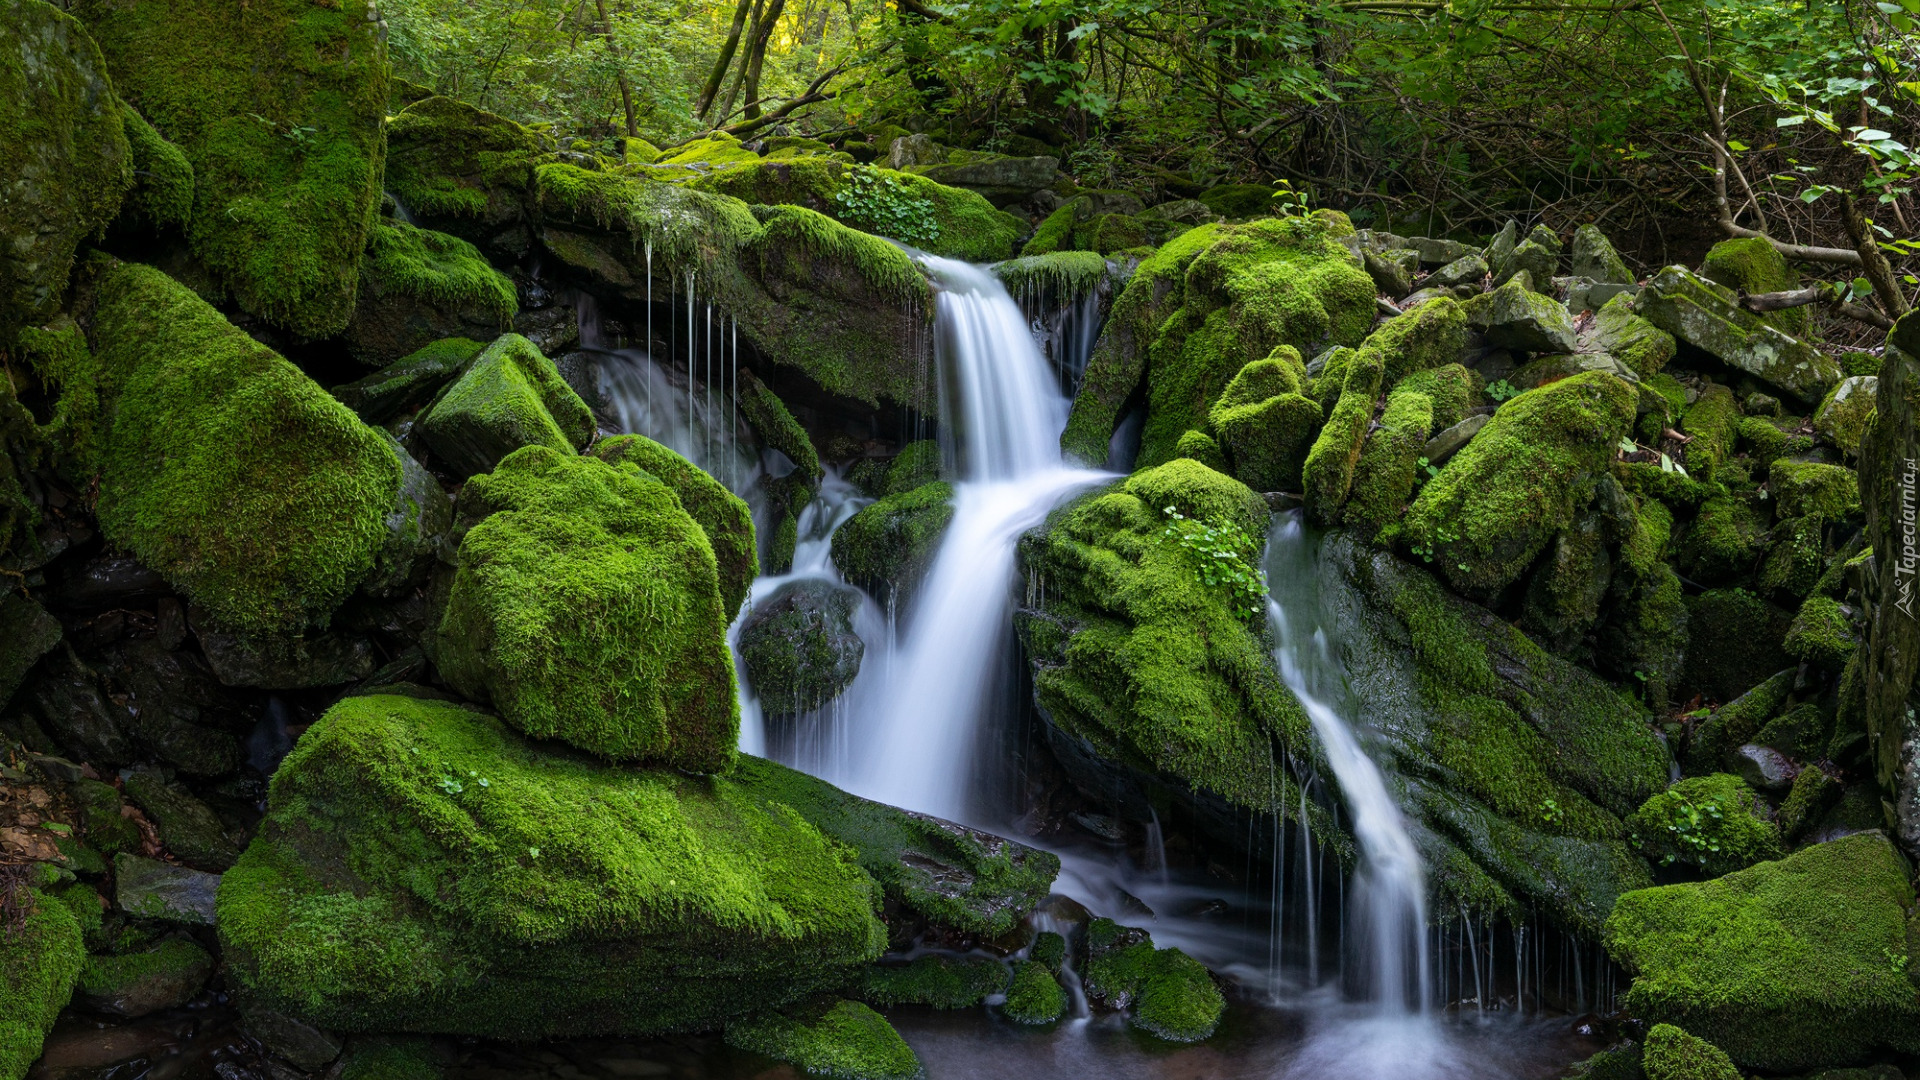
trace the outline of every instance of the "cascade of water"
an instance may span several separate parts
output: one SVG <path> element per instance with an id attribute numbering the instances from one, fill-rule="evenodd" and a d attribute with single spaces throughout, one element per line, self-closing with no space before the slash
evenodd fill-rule
<path id="1" fill-rule="evenodd" d="M 922 584 L 886 690 L 875 697 L 858 721 L 869 756 L 848 783 L 858 792 L 885 802 L 950 818 L 965 818 L 973 782 L 973 744 L 992 692 L 1009 620 L 1015 542 L 1067 494 L 1105 475 L 1062 466 L 1058 444 L 1069 403 L 1028 330 L 1024 315 L 995 276 L 977 266 L 928 256 L 923 260 L 938 285 L 935 350 L 942 409 L 943 450 L 956 484 L 953 520 Z"/>
<path id="2" fill-rule="evenodd" d="M 1424 872 L 1418 852 L 1381 773 L 1335 706 L 1341 692 L 1341 672 L 1310 604 L 1315 558 L 1297 512 L 1279 518 L 1269 539 L 1267 566 L 1272 589 L 1268 613 L 1277 644 L 1274 656 L 1281 675 L 1307 713 L 1351 812 L 1353 831 L 1363 857 L 1355 875 L 1352 909 L 1356 950 L 1365 952 L 1362 969 L 1350 973 L 1364 982 L 1366 995 L 1384 1016 L 1427 1010 L 1430 1004 L 1429 947 L 1426 929 Z"/>

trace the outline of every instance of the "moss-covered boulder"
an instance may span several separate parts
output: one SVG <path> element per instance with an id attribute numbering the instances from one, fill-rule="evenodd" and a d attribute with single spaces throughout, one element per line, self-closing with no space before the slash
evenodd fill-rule
<path id="1" fill-rule="evenodd" d="M 121 102 L 125 130 L 129 141 L 135 182 L 122 205 L 116 227 L 151 232 L 184 227 L 192 218 L 194 183 L 192 164 L 181 149 L 161 136 L 135 109 Z"/>
<path id="2" fill-rule="evenodd" d="M 1914 1020 L 1920 1009 L 1907 969 L 1906 908 L 1914 901 L 1905 863 L 1883 835 L 1868 833 L 1816 845 L 1779 861 L 1763 863 L 1712 881 L 1648 889 L 1622 896 L 1607 924 L 1607 949 L 1636 976 L 1625 996 L 1626 1007 L 1650 1021 L 1676 1024 L 1724 1049 L 1734 1062 L 1746 1068 L 1785 1072 L 1848 1063 L 1881 1048 L 1911 1053 L 1920 1042 Z"/>
<path id="3" fill-rule="evenodd" d="M 1742 1080 L 1740 1072 L 1726 1053 L 1707 1041 L 1691 1035 L 1671 1024 L 1657 1024 L 1648 1032 L 1642 1060 L 1646 1080 Z"/>
<path id="4" fill-rule="evenodd" d="M 1580 347 L 1604 353 L 1643 379 L 1649 379 L 1660 372 L 1677 352 L 1677 343 L 1673 335 L 1634 313 L 1632 296 L 1622 293 L 1604 303 L 1578 337 Z"/>
<path id="5" fill-rule="evenodd" d="M 1635 313 L 1681 340 L 1709 354 L 1724 363 L 1768 383 L 1805 402 L 1814 403 L 1845 374 L 1837 360 L 1738 306 L 1734 291 L 1700 277 L 1677 265 L 1660 270 L 1635 300 Z"/>
<path id="6" fill-rule="evenodd" d="M 512 280 L 492 267 L 470 243 L 453 236 L 382 219 L 369 231 L 367 251 L 362 262 L 356 308 L 345 335 L 349 351 L 359 361 L 372 367 L 393 362 L 439 339 L 455 337 L 489 338 L 509 328 L 519 307 Z"/>
<path id="7" fill-rule="evenodd" d="M 1474 298 L 1467 306 L 1467 318 L 1470 324 L 1481 331 L 1490 345 L 1515 352 L 1561 354 L 1572 353 L 1578 344 L 1572 317 L 1565 306 L 1526 287 L 1522 281 L 1510 281 L 1493 290 Z"/>
<path id="8" fill-rule="evenodd" d="M 1832 672 L 1840 672 L 1858 645 L 1849 613 L 1840 603 L 1827 596 L 1815 595 L 1807 598 L 1795 616 L 1783 641 L 1784 650 L 1795 659 Z"/>
<path id="9" fill-rule="evenodd" d="M 276 774 L 259 836 L 219 885 L 219 929 L 230 980 L 259 1004 L 331 1030 L 442 1033 L 517 1039 L 708 1030 L 839 985 L 884 948 L 877 887 L 849 849 L 829 839 L 792 809 L 734 781 L 600 763 L 524 740 L 501 722 L 467 707 L 423 697 L 389 694 L 344 699 L 307 732 Z"/>
<path id="10" fill-rule="evenodd" d="M 1258 491 L 1299 490 L 1304 461 L 1323 418 L 1321 406 L 1303 395 L 1304 365 L 1292 346 L 1280 346 L 1267 358 L 1246 365 L 1232 378 L 1208 412 L 1208 423 L 1229 460 L 1234 477 Z"/>
<path id="11" fill-rule="evenodd" d="M 1368 434 L 1355 465 L 1349 500 L 1341 514 L 1346 524 L 1370 536 L 1397 519 L 1412 493 L 1418 469 L 1433 424 L 1434 403 L 1427 394 L 1403 390 L 1391 394 L 1376 429 Z"/>
<path id="12" fill-rule="evenodd" d="M 526 446 L 539 446 L 569 454 L 586 446 L 596 430 L 591 410 L 565 382 L 554 365 L 532 342 L 518 334 L 501 335 L 466 366 L 461 376 L 446 389 L 418 421 L 418 431 L 437 457 L 461 477 L 489 471 L 512 452 Z"/>
<path id="13" fill-rule="evenodd" d="M 632 301 L 686 294 L 690 274 L 694 291 L 737 319 L 740 330 L 764 357 L 799 370 L 824 389 L 875 406 L 885 402 L 931 413 L 936 406 L 929 337 L 924 332 L 933 297 L 925 276 L 900 248 L 799 205 L 763 208 L 759 217 L 741 200 L 631 173 L 592 172 L 564 164 L 543 164 L 535 170 L 533 207 L 541 241 L 563 265 Z"/>
<path id="14" fill-rule="evenodd" d="M 1383 358 L 1375 353 L 1356 354 L 1338 373 L 1322 373 L 1323 382 L 1341 376 L 1341 387 L 1325 422 L 1308 453 L 1303 468 L 1302 489 L 1308 511 L 1322 524 L 1335 522 L 1352 486 L 1355 469 L 1369 432 L 1383 381 Z"/>
<path id="15" fill-rule="evenodd" d="M 1225 998 L 1205 967 L 1177 948 L 1156 948 L 1145 931 L 1118 925 L 1110 919 L 1095 919 L 1086 930 L 1083 984 L 1090 999 L 1110 1008 L 1127 1009 L 1129 1025 L 1170 1042 L 1193 1043 L 1211 1036 L 1224 1012 Z"/>
<path id="16" fill-rule="evenodd" d="M 1812 419 L 1815 430 L 1830 442 L 1850 456 L 1857 456 L 1868 424 L 1875 412 L 1878 378 L 1872 375 L 1848 377 L 1837 383 L 1821 402 Z"/>
<path id="17" fill-rule="evenodd" d="M 514 122 L 450 97 L 432 96 L 410 104 L 387 122 L 386 186 L 415 219 L 430 228 L 460 237 L 488 251 L 518 257 L 531 248 L 531 236 L 525 226 L 527 200 L 535 166 L 545 149 L 539 136 Z"/>
<path id="18" fill-rule="evenodd" d="M 0 36 L 7 44 L 0 52 L 0 176 L 6 177 L 6 196 L 0 203 L 0 339 L 21 326 L 47 319 L 60 307 L 78 244 L 98 236 L 113 219 L 134 179 L 133 156 L 122 112 L 99 49 L 76 20 L 52 5 L 34 0 L 8 0 L 0 5 Z"/>
<path id="19" fill-rule="evenodd" d="M 1397 538 L 1410 550 L 1430 555 L 1447 581 L 1466 595 L 1489 598 L 1519 578 L 1558 530 L 1564 529 L 1589 501 L 1635 416 L 1636 395 L 1629 384 L 1604 372 L 1589 372 L 1526 392 L 1502 405 L 1491 421 L 1423 487 L 1403 519 Z"/>
<path id="20" fill-rule="evenodd" d="M 329 392 L 369 424 L 382 424 L 422 407 L 464 370 L 467 364 L 486 347 L 481 342 L 465 338 L 447 338 L 430 344 L 373 373 L 353 382 L 331 388 Z"/>
<path id="21" fill-rule="evenodd" d="M 1035 699 L 1051 725 L 1090 746 L 1101 759 L 1145 772 L 1171 775 L 1194 788 L 1246 806 L 1266 808 L 1273 798 L 1271 760 L 1310 752 L 1305 713 L 1279 680 L 1270 662 L 1256 559 L 1269 514 L 1261 498 L 1239 483 L 1194 461 L 1182 458 L 1064 506 L 1020 543 L 1020 561 L 1037 603 L 1018 612 L 1015 623 L 1033 665 Z"/>
<path id="22" fill-rule="evenodd" d="M 1741 237 L 1721 241 L 1713 246 L 1704 258 L 1700 274 L 1708 280 L 1742 294 L 1755 294 L 1779 292 L 1798 288 L 1801 280 L 1771 241 L 1764 237 Z M 1804 336 L 1809 324 L 1808 308 L 1794 307 L 1763 315 L 1765 320 L 1790 335 Z"/>
<path id="23" fill-rule="evenodd" d="M 1829 520 L 1841 519 L 1860 507 L 1860 491 L 1857 473 L 1853 470 L 1831 464 L 1782 460 L 1774 462 L 1769 470 L 1768 483 L 1781 517 L 1793 518 L 1814 513 Z"/>
<path id="24" fill-rule="evenodd" d="M 1503 619 L 1454 595 L 1418 567 L 1341 532 L 1325 539 L 1321 552 L 1323 600 L 1340 625 L 1353 628 L 1343 642 L 1352 709 L 1382 732 L 1409 808 L 1425 825 L 1426 856 L 1445 906 L 1507 913 L 1547 910 L 1562 925 L 1596 932 L 1619 895 L 1651 883 L 1647 865 L 1629 848 L 1623 818 L 1667 786 L 1667 755 L 1642 705 L 1585 669 L 1553 655 Z"/>
<path id="25" fill-rule="evenodd" d="M 21 1080 L 40 1055 L 44 1038 L 67 1003 L 86 959 L 82 924 L 73 906 L 35 885 L 50 884 L 40 863 L 0 870 L 0 899 L 10 911 L 18 910 L 22 917 L 0 925 L 0 1079 Z M 97 905 L 97 895 L 87 888 L 85 898 Z"/>
<path id="26" fill-rule="evenodd" d="M 913 1051 L 884 1018 L 862 1003 L 840 1000 L 830 1004 L 791 1009 L 784 1013 L 770 1013 L 729 1024 L 724 1038 L 729 1045 L 791 1064 L 808 1074 L 839 1080 L 917 1080 L 926 1075 Z"/>
<path id="27" fill-rule="evenodd" d="M 845 580 L 856 585 L 885 602 L 889 597 L 908 595 L 929 568 L 953 515 L 952 486 L 943 481 L 934 481 L 897 495 L 887 495 L 856 513 L 836 530 L 831 541 L 831 558 Z"/>
<path id="28" fill-rule="evenodd" d="M 1719 701 L 1732 701 L 1791 663 L 1781 645 L 1792 615 L 1742 588 L 1709 590 L 1687 598 L 1690 639 L 1685 683 Z"/>
<path id="29" fill-rule="evenodd" d="M 1732 495 L 1717 495 L 1704 502 L 1680 539 L 1675 555 L 1675 565 L 1695 581 L 1711 586 L 1737 583 L 1752 573 L 1759 558 L 1767 550 L 1768 530 L 1766 520 L 1749 499 Z"/>
<path id="30" fill-rule="evenodd" d="M 817 710 L 838 696 L 857 676 L 865 648 L 851 621 L 861 598 L 857 590 L 817 579 L 790 582 L 754 606 L 739 634 L 738 649 L 750 686 L 765 711 L 776 714 L 799 714 Z"/>
<path id="31" fill-rule="evenodd" d="M 1665 791 L 1648 799 L 1626 822 L 1635 845 L 1654 863 L 1664 866 L 1680 865 L 1693 867 L 1705 876 L 1716 877 L 1781 855 L 1780 833 L 1773 821 L 1763 815 L 1768 805 L 1737 776 L 1718 773 L 1680 780 Z"/>
<path id="32" fill-rule="evenodd" d="M 535 737 L 559 739 L 609 759 L 659 762 L 696 772 L 724 772 L 733 765 L 738 722 L 732 665 L 724 637 L 730 617 L 723 604 L 711 542 L 669 485 L 633 465 L 568 455 L 541 445 L 512 453 L 494 472 L 471 479 L 461 493 L 458 513 L 467 527 L 429 646 L 444 679 L 470 699 L 491 703 L 508 723 Z"/>
<path id="33" fill-rule="evenodd" d="M 1574 276 L 1586 278 L 1594 282 L 1630 284 L 1634 281 L 1633 275 L 1605 235 L 1595 224 L 1585 224 L 1575 230 L 1571 251 L 1571 268 Z"/>
<path id="34" fill-rule="evenodd" d="M 161 1009 L 183 1006 L 198 994 L 214 970 L 214 957 L 189 937 L 172 937 L 148 949 L 123 954 L 89 957 L 76 989 L 76 997 L 89 1009 L 117 1016 L 140 1017 Z"/>
<path id="35" fill-rule="evenodd" d="M 976 262 L 992 262 L 1010 257 L 1026 227 L 1017 217 L 997 209 L 982 194 L 913 173 L 812 157 L 735 161 L 703 172 L 686 182 L 692 188 L 730 196 L 754 205 L 798 205 L 820 212 L 854 229 L 901 241 L 933 254 Z"/>
<path id="36" fill-rule="evenodd" d="M 749 506 L 721 483 L 666 446 L 640 435 L 623 435 L 601 441 L 592 448 L 593 456 L 615 464 L 628 463 L 668 485 L 679 499 L 683 509 L 701 526 L 713 551 L 720 586 L 724 620 L 731 624 L 759 572 L 754 527 Z"/>
<path id="37" fill-rule="evenodd" d="M 1374 286 L 1357 258 L 1340 240 L 1352 231 L 1344 216 L 1325 212 L 1304 218 L 1268 218 L 1239 225 L 1207 224 L 1178 236 L 1141 263 L 1117 300 L 1093 353 L 1061 443 L 1078 460 L 1104 463 L 1110 438 L 1128 400 L 1144 389 L 1149 411 L 1139 461 L 1145 467 L 1169 460 L 1182 433 L 1201 426 L 1212 403 L 1242 366 L 1269 356 L 1278 345 L 1291 345 L 1303 355 L 1314 355 L 1320 342 L 1357 346 L 1371 329 L 1375 318 Z"/>
<path id="38" fill-rule="evenodd" d="M 1034 1026 L 1055 1023 L 1067 1012 L 1068 1001 L 1066 992 L 1048 967 L 1032 960 L 1015 962 L 1012 982 L 1008 988 L 1002 1008 L 1003 1015 L 1019 1024 Z"/>
<path id="39" fill-rule="evenodd" d="M 989 995 L 1006 992 L 1011 974 L 1003 961 L 987 956 L 952 956 L 940 954 L 923 954 L 906 963 L 877 964 L 864 969 L 849 987 L 848 992 L 871 1004 L 884 1008 L 906 1005 L 924 1005 L 939 1009 L 964 1009 L 980 1004 Z"/>
<path id="40" fill-rule="evenodd" d="M 225 629 L 265 634 L 291 632 L 325 620 L 374 569 L 401 486 L 402 466 L 387 442 L 286 360 L 233 326 L 190 290 L 152 267 L 101 260 L 91 279 L 91 340 L 101 398 L 98 517 L 103 534 L 155 570 Z"/>
<path id="41" fill-rule="evenodd" d="M 86 0 L 71 6 L 99 43 L 116 88 L 164 137 L 182 149 L 194 167 L 194 211 L 185 231 L 193 254 L 241 309 L 305 338 L 326 337 L 344 329 L 354 309 L 361 256 L 380 196 L 389 74 L 382 27 L 351 6 L 321 7 L 299 0 L 263 0 L 245 7 L 194 0 Z"/>

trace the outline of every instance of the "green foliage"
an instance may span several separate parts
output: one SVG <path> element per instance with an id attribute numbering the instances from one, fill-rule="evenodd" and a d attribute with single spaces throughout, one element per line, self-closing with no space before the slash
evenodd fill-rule
<path id="1" fill-rule="evenodd" d="M 838 218 L 857 227 L 919 247 L 930 247 L 940 239 L 941 230 L 932 199 L 916 197 L 894 176 L 874 168 L 854 167 L 847 171 L 844 184 L 834 195 Z"/>
<path id="2" fill-rule="evenodd" d="M 728 1044 L 796 1065 L 805 1073 L 840 1080 L 918 1080 L 925 1075 L 913 1051 L 884 1018 L 864 1004 L 841 1000 L 815 1015 L 815 1010 L 807 1010 L 793 1016 L 771 1013 L 728 1025 L 725 1036 Z"/>
<path id="3" fill-rule="evenodd" d="M 98 514 L 103 533 L 161 573 L 224 627 L 247 632 L 284 632 L 322 623 L 373 568 L 400 485 L 400 464 L 386 442 L 291 364 L 237 329 L 188 289 L 151 267 L 102 261 L 94 281 L 94 354 L 108 418 L 97 467 L 100 478 Z"/>
<path id="4" fill-rule="evenodd" d="M 733 767 L 738 726 L 733 669 L 725 641 L 726 617 L 710 541 L 669 486 L 633 465 L 570 455 L 544 446 L 528 446 L 508 456 L 492 473 L 470 479 L 459 500 L 462 520 L 473 523 L 459 544 L 456 571 L 431 641 L 436 662 L 446 681 L 471 699 L 490 702 L 511 725 L 535 737 L 560 739 L 605 758 L 669 763 L 689 771 L 724 772 Z"/>
<path id="5" fill-rule="evenodd" d="M 1007 992 L 1002 1010 L 1004 1015 L 1020 1024 L 1039 1025 L 1054 1023 L 1065 1013 L 1068 1005 L 1066 992 L 1046 965 L 1031 960 L 1015 962 L 1013 981 Z"/>
<path id="6" fill-rule="evenodd" d="M 1760 799 L 1737 777 L 1723 773 L 1683 780 L 1648 800 L 1626 821 L 1632 840 L 1650 859 L 1666 867 L 1677 863 L 1695 868 L 1707 876 L 1719 876 L 1781 855 L 1780 834 L 1773 822 L 1759 816 Z"/>
<path id="7" fill-rule="evenodd" d="M 1241 609 L 1247 619 L 1262 617 L 1267 593 L 1264 571 L 1257 567 L 1262 545 L 1237 525 L 1230 522 L 1211 523 L 1188 519 L 1170 505 L 1161 509 L 1168 519 L 1161 533 L 1163 539 L 1177 544 L 1187 552 L 1197 580 L 1208 588 L 1221 588 L 1228 594 L 1230 606 Z"/>

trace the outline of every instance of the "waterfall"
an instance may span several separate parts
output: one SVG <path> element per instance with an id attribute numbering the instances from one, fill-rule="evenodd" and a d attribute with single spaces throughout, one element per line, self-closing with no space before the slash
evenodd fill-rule
<path id="1" fill-rule="evenodd" d="M 1355 875 L 1349 914 L 1354 928 L 1352 951 L 1359 963 L 1348 973 L 1383 1017 L 1430 1010 L 1430 949 L 1426 926 L 1424 869 L 1418 851 L 1383 776 L 1335 705 L 1342 692 L 1342 672 L 1314 607 L 1315 556 L 1298 511 L 1278 517 L 1268 543 L 1269 619 L 1276 640 L 1275 659 L 1280 675 L 1306 711 L 1349 808 L 1362 860 Z"/>
<path id="2" fill-rule="evenodd" d="M 1070 492 L 1102 479 L 1106 474 L 1063 466 L 1058 445 L 1070 405 L 1058 379 L 1036 345 L 1022 311 L 998 279 L 984 269 L 954 260 L 923 257 L 938 289 L 934 342 L 942 412 L 942 442 L 950 476 L 956 478 L 953 520 L 921 585 L 886 686 L 862 705 L 855 727 L 868 751 L 848 785 L 859 794 L 910 809 L 961 820 L 969 816 L 968 795 L 975 788 L 975 740 L 989 711 L 1008 636 L 1016 542 Z"/>

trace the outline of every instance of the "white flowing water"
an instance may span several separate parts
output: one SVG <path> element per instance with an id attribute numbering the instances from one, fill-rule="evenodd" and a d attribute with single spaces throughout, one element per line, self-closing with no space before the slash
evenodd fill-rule
<path id="1" fill-rule="evenodd" d="M 935 344 L 942 408 L 942 445 L 950 476 L 956 477 L 953 520 L 912 604 L 907 627 L 881 692 L 860 704 L 855 736 L 869 749 L 847 781 L 852 790 L 869 798 L 948 818 L 966 820 L 975 778 L 975 745 L 987 713 L 1009 630 L 1016 542 L 1069 493 L 1105 478 L 1107 474 L 1063 466 L 1058 443 L 1070 402 L 1034 340 L 1025 317 L 999 280 L 982 268 L 954 260 L 925 257 L 938 289 Z"/>

